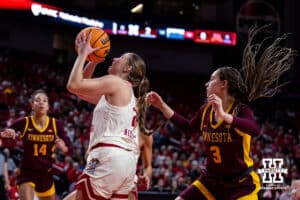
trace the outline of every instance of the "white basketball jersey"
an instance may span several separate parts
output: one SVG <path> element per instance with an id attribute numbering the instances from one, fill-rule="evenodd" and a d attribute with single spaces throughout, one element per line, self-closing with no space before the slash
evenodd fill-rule
<path id="1" fill-rule="evenodd" d="M 136 108 L 136 101 L 132 91 L 131 100 L 129 104 L 121 107 L 112 105 L 107 102 L 104 95 L 100 99 L 93 112 L 93 116 L 91 128 L 90 137 L 89 149 L 98 143 L 105 143 L 118 145 L 127 149 L 134 151 L 138 151 L 138 127 L 136 115 L 137 115 Z"/>

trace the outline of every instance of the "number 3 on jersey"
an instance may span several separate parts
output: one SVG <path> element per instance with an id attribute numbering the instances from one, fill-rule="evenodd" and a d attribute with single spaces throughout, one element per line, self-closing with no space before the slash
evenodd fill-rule
<path id="1" fill-rule="evenodd" d="M 212 153 L 214 162 L 217 163 L 222 163 L 222 160 L 219 146 L 210 146 L 210 150 Z"/>

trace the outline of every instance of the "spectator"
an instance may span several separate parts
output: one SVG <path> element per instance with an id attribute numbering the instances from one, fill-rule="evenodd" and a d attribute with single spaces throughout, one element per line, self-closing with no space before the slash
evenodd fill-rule
<path id="1" fill-rule="evenodd" d="M 8 200 L 8 193 L 10 190 L 10 184 L 8 175 L 7 162 L 7 158 L 4 152 L 3 153 L 2 141 L 0 138 L 0 199 L 3 200 Z"/>

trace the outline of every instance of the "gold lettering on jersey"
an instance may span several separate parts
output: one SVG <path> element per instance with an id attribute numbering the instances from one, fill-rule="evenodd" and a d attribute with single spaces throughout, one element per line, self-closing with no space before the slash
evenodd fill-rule
<path id="1" fill-rule="evenodd" d="M 53 142 L 54 140 L 54 135 L 41 135 L 33 134 L 29 134 L 27 135 L 27 139 L 28 141 L 41 142 Z"/>
<path id="2" fill-rule="evenodd" d="M 226 132 L 206 132 L 204 131 L 202 136 L 204 141 L 206 142 L 221 143 L 228 143 L 232 142 L 232 138 L 230 133 Z"/>

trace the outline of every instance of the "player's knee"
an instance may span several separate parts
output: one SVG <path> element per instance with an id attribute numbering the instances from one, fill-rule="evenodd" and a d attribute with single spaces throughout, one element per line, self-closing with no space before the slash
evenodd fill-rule
<path id="1" fill-rule="evenodd" d="M 176 199 L 174 200 L 185 200 L 181 197 L 180 196 L 176 197 Z"/>
<path id="2" fill-rule="evenodd" d="M 128 196 L 128 200 L 137 200 L 138 198 L 137 197 L 137 193 L 134 191 L 130 191 L 132 192 L 129 192 Z"/>

